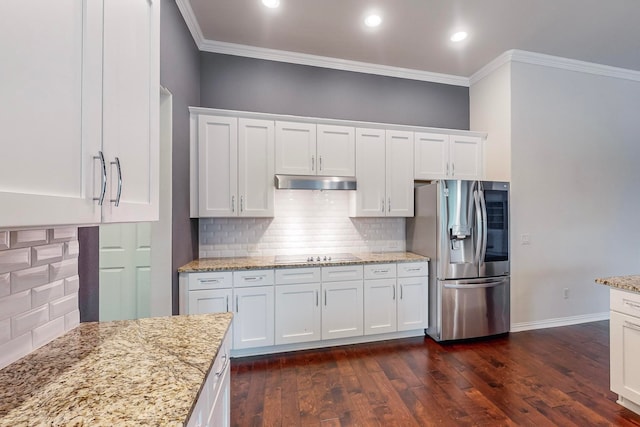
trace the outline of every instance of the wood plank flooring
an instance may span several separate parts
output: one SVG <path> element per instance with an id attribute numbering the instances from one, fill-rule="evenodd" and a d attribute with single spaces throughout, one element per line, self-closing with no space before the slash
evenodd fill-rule
<path id="1" fill-rule="evenodd" d="M 605 321 L 565 327 L 515 333 L 505 337 L 461 344 L 441 345 L 425 337 L 233 360 L 231 367 L 231 426 L 240 426 L 480 426 L 640 426 L 640 416 L 616 404 L 616 395 L 609 391 L 609 324 Z"/>

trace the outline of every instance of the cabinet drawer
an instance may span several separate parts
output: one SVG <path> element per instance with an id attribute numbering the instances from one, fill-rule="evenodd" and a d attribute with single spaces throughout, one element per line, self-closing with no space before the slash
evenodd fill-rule
<path id="1" fill-rule="evenodd" d="M 617 289 L 610 289 L 610 308 L 615 311 L 640 318 L 640 294 Z"/>
<path id="2" fill-rule="evenodd" d="M 274 285 L 274 270 L 248 270 L 246 271 L 233 271 L 233 283 L 234 287 L 254 286 L 269 285 Z"/>
<path id="3" fill-rule="evenodd" d="M 310 283 L 320 282 L 321 278 L 321 274 L 320 267 L 311 267 L 309 268 L 297 268 L 277 269 L 275 272 L 275 280 L 278 285 Z"/>
<path id="4" fill-rule="evenodd" d="M 232 287 L 232 272 L 228 271 L 221 271 L 218 272 L 189 273 L 188 280 L 188 286 L 189 290 L 198 290 L 211 289 L 228 288 Z"/>
<path id="5" fill-rule="evenodd" d="M 363 280 L 363 265 L 350 265 L 348 266 L 344 266 L 322 267 L 322 282 L 342 281 L 349 280 Z"/>
<path id="6" fill-rule="evenodd" d="M 371 279 L 394 278 L 396 277 L 396 264 L 380 264 L 364 265 L 364 277 L 366 280 Z"/>
<path id="7" fill-rule="evenodd" d="M 428 276 L 428 262 L 424 262 L 398 263 L 397 277 L 401 277 Z"/>

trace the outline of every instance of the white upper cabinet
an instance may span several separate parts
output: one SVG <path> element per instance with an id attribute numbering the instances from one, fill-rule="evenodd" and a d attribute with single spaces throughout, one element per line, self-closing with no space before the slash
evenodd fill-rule
<path id="1" fill-rule="evenodd" d="M 415 137 L 415 179 L 421 180 L 442 179 L 482 179 L 482 138 L 474 136 L 422 133 L 416 132 Z"/>
<path id="2" fill-rule="evenodd" d="M 350 216 L 389 216 L 404 217 L 413 216 L 413 133 L 406 131 L 387 131 L 379 129 L 365 129 L 357 128 L 356 133 L 356 164 L 358 188 L 352 196 L 350 211 Z"/>
<path id="3" fill-rule="evenodd" d="M 274 125 L 273 121 L 230 117 L 198 115 L 198 208 L 197 217 L 231 217 L 235 216 L 254 217 L 266 217 L 273 216 L 274 208 Z"/>
<path id="4" fill-rule="evenodd" d="M 317 129 L 317 175 L 330 176 L 355 176 L 355 136 L 353 127 L 318 124 Z"/>
<path id="5" fill-rule="evenodd" d="M 345 126 L 276 121 L 276 168 L 276 174 L 301 175 L 348 176 L 355 176 L 355 149 L 354 128 Z"/>
<path id="6" fill-rule="evenodd" d="M 0 147 L 0 205 L 11 208 L 0 210 L 0 227 L 9 227 L 147 220 L 157 218 L 158 122 L 159 94 L 159 1 L 136 0 L 92 1 L 29 1 L 7 0 L 0 3 L 0 39 L 13 41 L 0 46 L 3 64 L 0 82 L 0 121 L 4 142 Z M 116 161 L 120 161 L 120 176 L 117 169 Z M 120 192 L 119 207 L 114 206 Z M 104 154 L 104 165 L 99 155 Z"/>

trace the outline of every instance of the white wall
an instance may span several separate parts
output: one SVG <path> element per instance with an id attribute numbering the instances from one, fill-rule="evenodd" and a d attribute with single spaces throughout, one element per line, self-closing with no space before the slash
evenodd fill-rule
<path id="1" fill-rule="evenodd" d="M 275 198 L 275 218 L 238 218 L 200 219 L 200 242 L 199 257 L 266 256 L 281 254 L 308 254 L 312 255 L 350 252 L 405 251 L 405 218 L 349 218 L 349 191 L 277 190 Z"/>
<path id="2" fill-rule="evenodd" d="M 490 74 L 470 87 L 470 129 L 489 133 L 483 149 L 484 153 L 484 175 L 486 180 L 499 181 L 510 181 L 511 177 L 511 64 L 507 62 Z"/>
<path id="3" fill-rule="evenodd" d="M 640 269 L 640 228 L 637 223 L 640 210 L 640 168 L 636 165 L 640 156 L 640 82 L 515 61 L 511 63 L 511 112 L 511 211 L 512 331 L 605 318 L 608 313 L 608 288 L 594 283 L 594 278 L 614 275 L 637 274 Z M 530 245 L 521 245 L 522 234 L 530 235 Z M 471 89 L 472 109 L 481 104 L 473 100 L 474 95 L 481 92 Z M 500 110 L 504 104 L 504 98 L 494 101 Z M 564 288 L 569 289 L 569 299 L 562 298 Z"/>

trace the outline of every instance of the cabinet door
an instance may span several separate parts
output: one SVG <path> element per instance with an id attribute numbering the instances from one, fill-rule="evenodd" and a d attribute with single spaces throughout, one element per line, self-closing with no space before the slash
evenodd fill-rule
<path id="1" fill-rule="evenodd" d="M 200 115 L 198 119 L 199 189 L 199 216 L 204 217 L 222 217 L 237 216 L 238 205 L 237 196 L 237 118 Z"/>
<path id="2" fill-rule="evenodd" d="M 398 331 L 421 329 L 428 327 L 428 279 L 425 275 L 420 277 L 398 278 L 398 288 L 399 293 L 398 298 Z"/>
<path id="3" fill-rule="evenodd" d="M 211 410 L 207 422 L 206 426 L 211 427 L 230 427 L 230 370 L 229 359 L 227 356 L 226 367 L 219 373 L 212 373 L 209 375 L 219 375 L 219 385 L 216 396 L 213 397 Z"/>
<path id="4" fill-rule="evenodd" d="M 364 334 L 369 335 L 382 333 L 395 332 L 397 327 L 396 304 L 396 278 L 388 279 L 366 280 L 364 284 Z"/>
<path id="5" fill-rule="evenodd" d="M 334 282 L 322 284 L 323 297 L 322 314 L 322 340 L 349 337 L 363 335 L 363 280 L 357 281 Z"/>
<path id="6" fill-rule="evenodd" d="M 208 290 L 197 290 L 188 292 L 188 313 L 184 314 L 201 314 L 226 312 L 230 311 L 230 305 L 232 293 L 231 289 L 210 289 Z"/>
<path id="7" fill-rule="evenodd" d="M 353 127 L 330 125 L 317 125 L 317 174 L 327 176 L 355 176 L 355 136 Z"/>
<path id="8" fill-rule="evenodd" d="M 234 289 L 235 316 L 234 317 L 234 349 L 240 349 L 257 347 L 270 346 L 274 344 L 274 286 L 262 286 L 260 287 L 251 287 Z"/>
<path id="9" fill-rule="evenodd" d="M 386 194 L 386 187 L 385 166 L 386 162 L 385 139 L 385 130 L 357 128 L 356 133 L 356 167 L 357 189 L 351 197 L 350 215 L 358 217 L 372 216 L 376 217 L 385 216 Z"/>
<path id="10" fill-rule="evenodd" d="M 103 206 L 103 222 L 153 221 L 158 219 L 159 207 L 159 56 L 160 0 L 109 0 L 104 2 L 103 121 L 103 151 L 107 162 L 108 174 L 107 199 Z M 119 204 L 117 208 L 114 201 L 119 198 Z"/>
<path id="11" fill-rule="evenodd" d="M 414 177 L 417 180 L 445 179 L 449 174 L 449 136 L 442 134 L 421 133 L 415 132 L 415 159 L 414 164 L 415 168 Z"/>
<path id="12" fill-rule="evenodd" d="M 275 151 L 274 142 L 274 121 L 247 119 L 240 118 L 238 122 L 238 179 L 239 215 L 246 217 L 274 217 L 274 155 Z"/>
<path id="13" fill-rule="evenodd" d="M 414 198 L 413 158 L 414 154 L 413 133 L 404 131 L 386 131 L 386 191 L 387 195 L 386 216 L 407 217 L 413 216 Z"/>
<path id="14" fill-rule="evenodd" d="M 640 364 L 638 364 L 638 356 L 640 353 L 640 317 L 635 317 L 613 311 L 611 311 L 610 322 L 610 348 L 611 390 L 635 403 L 640 405 Z"/>
<path id="15" fill-rule="evenodd" d="M 284 122 L 278 121 L 275 124 L 275 150 L 276 164 L 275 169 L 277 174 L 306 175 L 316 175 L 316 125 L 307 123 Z"/>
<path id="16" fill-rule="evenodd" d="M 458 179 L 466 179 L 473 180 L 482 179 L 482 151 L 481 138 L 476 137 L 451 135 L 450 138 L 450 148 L 451 178 Z"/>
<path id="17" fill-rule="evenodd" d="M 3 0 L 0 4 L 0 56 L 2 62 L 0 74 L 0 127 L 2 131 L 0 181 L 0 228 L 49 224 L 73 224 L 96 223 L 100 221 L 101 209 L 92 199 L 100 194 L 100 162 L 92 158 L 101 150 L 102 34 L 102 3 L 71 0 L 52 1 L 38 0 Z"/>
<path id="18" fill-rule="evenodd" d="M 275 291 L 275 345 L 314 341 L 319 341 L 321 337 L 320 283 L 276 286 Z"/>

